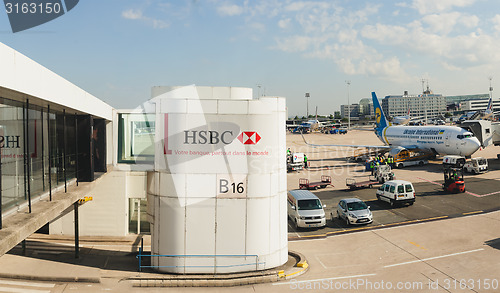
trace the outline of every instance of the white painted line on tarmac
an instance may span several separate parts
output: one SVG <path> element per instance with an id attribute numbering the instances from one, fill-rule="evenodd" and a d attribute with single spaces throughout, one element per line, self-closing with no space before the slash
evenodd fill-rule
<path id="1" fill-rule="evenodd" d="M 29 286 L 33 287 L 50 288 L 56 287 L 55 286 L 55 284 L 45 283 L 38 283 L 30 282 L 16 281 L 4 280 L 0 280 L 0 284 L 7 285 Z"/>
<path id="2" fill-rule="evenodd" d="M 302 239 L 290 240 L 287 242 L 301 242 L 299 243 L 310 241 L 319 241 L 326 240 L 326 238 L 318 238 L 308 239 L 300 238 Z"/>
<path id="3" fill-rule="evenodd" d="M 296 284 L 301 283 L 320 282 L 330 280 L 348 279 L 364 277 L 373 276 L 377 275 L 375 274 L 366 274 L 364 275 L 358 275 L 339 277 L 328 278 L 309 280 L 295 281 L 279 283 L 273 283 L 273 285 L 281 285 Z"/>
<path id="4" fill-rule="evenodd" d="M 323 269 L 328 269 L 328 268 L 320 259 L 317 255 L 315 257 L 320 264 L 325 268 Z"/>
<path id="5" fill-rule="evenodd" d="M 21 293 L 50 293 L 50 291 L 45 290 L 27 289 L 22 288 L 6 287 L 0 287 L 0 292 L 4 292 Z"/>
<path id="6" fill-rule="evenodd" d="M 396 264 L 388 265 L 384 266 L 384 268 L 394 267 L 403 265 L 421 262 L 431 260 L 449 257 L 452 256 L 460 255 L 465 254 L 476 252 L 484 250 L 484 248 L 480 248 L 480 249 L 473 250 L 461 252 L 445 255 L 434 257 L 405 262 Z"/>

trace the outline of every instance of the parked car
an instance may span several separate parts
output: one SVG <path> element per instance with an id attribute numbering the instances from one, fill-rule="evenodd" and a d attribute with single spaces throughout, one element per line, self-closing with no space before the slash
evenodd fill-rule
<path id="1" fill-rule="evenodd" d="M 368 224 L 373 222 L 373 216 L 370 210 L 370 207 L 365 204 L 364 202 L 359 199 L 355 198 L 350 198 L 346 199 L 343 199 L 338 203 L 337 208 L 337 217 L 340 219 L 344 219 L 347 225 L 354 224 Z M 333 211 L 331 214 L 333 220 Z"/>
<path id="2" fill-rule="evenodd" d="M 406 181 L 402 180 L 394 180 L 385 182 L 377 191 L 376 194 L 378 201 L 384 201 L 388 202 L 391 206 L 407 204 L 412 205 L 415 201 L 415 190 L 411 182 Z"/>

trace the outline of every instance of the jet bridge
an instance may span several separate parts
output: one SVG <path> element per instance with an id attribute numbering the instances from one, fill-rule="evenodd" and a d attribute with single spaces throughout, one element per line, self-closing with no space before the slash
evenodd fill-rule
<path id="1" fill-rule="evenodd" d="M 500 126 L 498 123 L 494 124 L 488 120 L 469 120 L 463 121 L 460 125 L 460 127 L 469 131 L 473 133 L 477 137 L 483 148 L 484 148 L 492 144 L 500 144 Z M 494 134 L 496 131 L 497 141 L 498 142 L 494 143 Z"/>

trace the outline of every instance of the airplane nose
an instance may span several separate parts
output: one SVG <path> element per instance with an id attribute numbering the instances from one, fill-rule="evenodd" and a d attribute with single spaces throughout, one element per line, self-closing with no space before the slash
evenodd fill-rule
<path id="1" fill-rule="evenodd" d="M 475 138 L 477 137 L 467 138 L 467 142 L 465 146 L 465 151 L 467 152 L 466 156 L 469 156 L 476 152 L 481 146 L 481 144 L 477 138 Z"/>

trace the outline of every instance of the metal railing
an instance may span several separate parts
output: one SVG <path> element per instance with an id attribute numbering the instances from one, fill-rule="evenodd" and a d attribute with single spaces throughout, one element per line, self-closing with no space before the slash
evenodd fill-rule
<path id="1" fill-rule="evenodd" d="M 143 268 L 199 268 L 214 268 L 214 273 L 217 274 L 217 268 L 241 267 L 244 266 L 255 266 L 255 270 L 259 270 L 259 265 L 265 265 L 265 262 L 259 262 L 259 255 L 199 255 L 195 254 L 191 255 L 165 255 L 147 254 L 143 254 L 142 243 L 140 248 L 139 246 L 139 254 L 135 257 L 139 259 L 139 272 L 142 272 Z M 150 257 L 151 261 L 153 257 L 163 258 L 208 258 L 212 259 L 219 258 L 255 258 L 255 261 L 250 263 L 222 265 L 174 265 L 168 266 L 142 265 L 143 257 Z"/>

